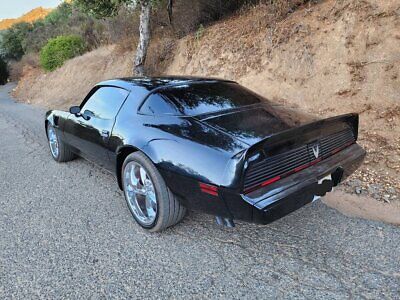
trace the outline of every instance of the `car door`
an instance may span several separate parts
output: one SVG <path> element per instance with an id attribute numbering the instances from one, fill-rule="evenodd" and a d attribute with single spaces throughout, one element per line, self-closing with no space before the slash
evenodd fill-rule
<path id="1" fill-rule="evenodd" d="M 106 148 L 109 140 L 116 116 L 123 103 L 130 92 L 120 88 L 108 86 L 95 87 L 90 93 L 80 106 L 81 110 L 79 114 L 71 114 L 68 119 L 64 127 L 64 135 L 67 143 L 78 150 L 82 156 L 108 169 L 112 169 L 110 163 Z"/>

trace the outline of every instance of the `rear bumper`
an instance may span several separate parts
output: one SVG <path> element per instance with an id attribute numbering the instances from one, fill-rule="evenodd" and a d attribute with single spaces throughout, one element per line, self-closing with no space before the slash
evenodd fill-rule
<path id="1" fill-rule="evenodd" d="M 266 224 L 276 220 L 300 208 L 313 200 L 315 195 L 323 196 L 327 192 L 331 191 L 332 187 L 337 185 L 355 171 L 362 163 L 366 154 L 365 150 L 357 144 L 354 144 L 349 147 L 317 164 L 246 195 L 230 193 L 225 193 L 224 198 L 234 219 L 239 219 L 256 223 Z M 326 181 L 319 185 L 317 181 L 332 173 L 332 182 Z"/>

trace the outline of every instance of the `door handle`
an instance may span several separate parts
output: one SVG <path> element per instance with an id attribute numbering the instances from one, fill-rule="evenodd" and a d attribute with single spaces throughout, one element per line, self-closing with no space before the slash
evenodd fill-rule
<path id="1" fill-rule="evenodd" d="M 109 131 L 107 130 L 102 130 L 101 132 L 101 136 L 104 138 L 108 138 L 109 136 Z"/>
<path id="2" fill-rule="evenodd" d="M 82 115 L 81 113 L 79 116 L 83 118 L 83 119 L 87 121 L 91 119 L 92 116 L 93 118 L 94 114 L 93 112 L 89 110 L 85 110 Z"/>

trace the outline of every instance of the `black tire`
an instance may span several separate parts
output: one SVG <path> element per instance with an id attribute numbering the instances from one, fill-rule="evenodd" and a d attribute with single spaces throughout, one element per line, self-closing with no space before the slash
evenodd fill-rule
<path id="1" fill-rule="evenodd" d="M 54 130 L 55 134 L 58 144 L 58 153 L 56 156 L 53 152 L 49 143 L 49 146 L 50 152 L 54 160 L 58 162 L 67 162 L 72 160 L 77 157 L 76 156 L 71 150 L 69 146 L 63 142 L 61 138 L 58 135 L 56 130 Z M 49 142 L 49 127 L 50 128 L 54 129 L 54 127 L 50 124 L 48 124 L 46 128 L 46 135 Z"/>
<path id="2" fill-rule="evenodd" d="M 149 158 L 141 152 L 134 152 L 126 157 L 121 170 L 121 175 L 125 199 L 135 221 L 143 228 L 151 232 L 158 232 L 164 230 L 169 227 L 175 225 L 183 219 L 187 209 L 178 201 L 176 197 L 168 188 L 163 178 Z M 157 207 L 156 217 L 154 221 L 151 225 L 145 226 L 140 222 L 131 208 L 128 202 L 127 194 L 125 190 L 125 180 L 124 171 L 127 164 L 132 161 L 141 165 L 145 170 L 149 176 L 153 184 L 156 195 Z"/>

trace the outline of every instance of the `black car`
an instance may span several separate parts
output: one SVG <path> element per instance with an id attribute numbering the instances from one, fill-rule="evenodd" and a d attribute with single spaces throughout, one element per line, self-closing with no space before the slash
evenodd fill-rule
<path id="1" fill-rule="evenodd" d="M 232 81 L 207 78 L 175 77 L 158 78 L 125 78 L 106 81 L 96 85 L 78 106 L 71 107 L 69 112 L 49 111 L 46 115 L 45 126 L 52 156 L 58 162 L 68 161 L 79 155 L 113 172 L 125 196 L 129 208 L 138 224 L 151 231 L 160 231 L 179 222 L 184 216 L 187 208 L 215 215 L 219 223 L 233 227 L 233 219 L 265 224 L 288 214 L 330 191 L 360 166 L 366 153 L 356 142 L 358 133 L 358 114 L 348 114 L 321 120 L 312 119 L 294 110 L 275 104 Z"/>

